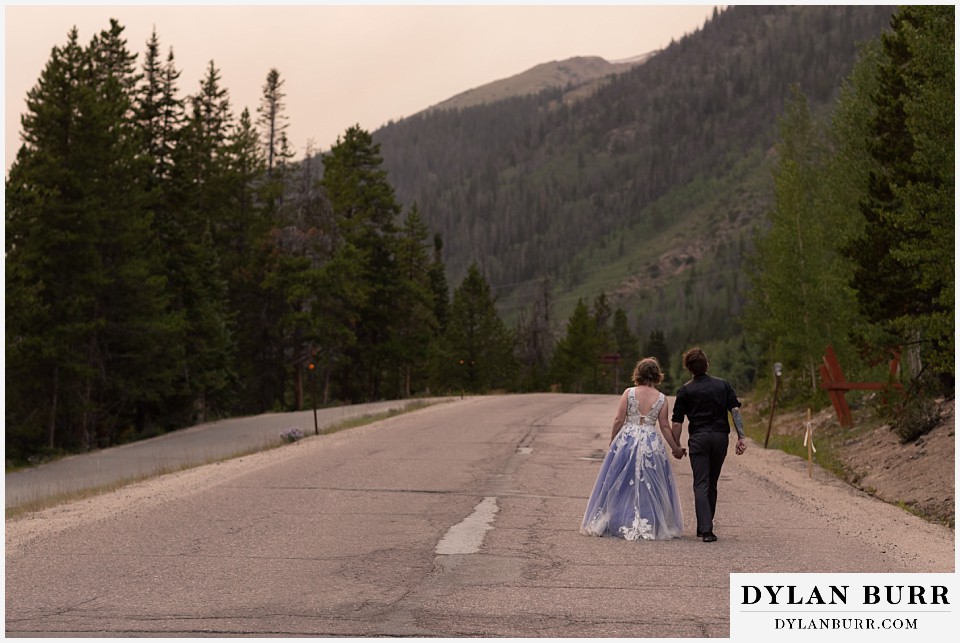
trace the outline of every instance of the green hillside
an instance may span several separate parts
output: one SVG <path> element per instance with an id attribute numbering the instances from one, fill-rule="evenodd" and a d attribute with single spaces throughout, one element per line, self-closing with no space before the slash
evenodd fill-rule
<path id="1" fill-rule="evenodd" d="M 772 152 L 778 116 L 793 84 L 798 84 L 818 111 L 831 103 L 857 58 L 857 43 L 877 36 L 888 24 L 895 7 L 846 6 L 772 7 L 744 6 L 719 12 L 704 26 L 628 72 L 617 75 L 590 96 L 572 103 L 562 88 L 461 109 L 431 110 L 389 125 L 374 133 L 400 201 L 417 204 L 427 225 L 443 235 L 451 285 L 459 283 L 468 265 L 477 260 L 490 282 L 506 320 L 513 320 L 543 279 L 550 279 L 558 329 L 581 297 L 590 303 L 601 291 L 626 310 L 641 336 L 655 328 L 666 329 L 670 344 L 736 337 L 744 283 L 743 258 L 751 243 L 753 230 L 772 201 Z"/>

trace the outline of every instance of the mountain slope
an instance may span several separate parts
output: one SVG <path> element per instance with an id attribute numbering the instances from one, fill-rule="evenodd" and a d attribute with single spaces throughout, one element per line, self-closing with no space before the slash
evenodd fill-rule
<path id="1" fill-rule="evenodd" d="M 640 329 L 654 323 L 672 333 L 676 341 L 732 338 L 738 334 L 735 318 L 743 299 L 742 262 L 754 228 L 772 199 L 771 173 L 777 118 L 793 83 L 799 84 L 817 111 L 830 103 L 856 60 L 857 42 L 875 37 L 887 26 L 895 7 L 843 6 L 739 6 L 725 10 L 707 24 L 631 70 L 611 77 L 590 96 L 571 102 L 562 87 L 470 107 L 424 112 L 374 132 L 399 199 L 406 204 L 417 202 L 424 220 L 443 236 L 451 284 L 458 284 L 471 261 L 480 262 L 506 313 L 516 312 L 541 280 L 549 277 L 556 303 L 556 318 L 563 320 L 580 296 L 590 301 L 601 291 L 614 294 Z"/>

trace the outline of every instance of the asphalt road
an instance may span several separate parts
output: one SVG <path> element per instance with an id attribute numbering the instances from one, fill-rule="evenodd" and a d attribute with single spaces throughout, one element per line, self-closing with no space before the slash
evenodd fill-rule
<path id="1" fill-rule="evenodd" d="M 367 415 L 376 415 L 402 408 L 417 401 L 395 400 L 348 406 L 318 409 L 316 426 L 313 411 L 271 414 L 222 420 L 206 423 L 153 438 L 58 460 L 5 475 L 5 507 L 10 508 L 30 502 L 103 487 L 122 481 L 139 479 L 206 463 L 282 444 L 280 433 L 290 428 L 298 428 L 306 435 L 311 435 L 344 421 Z M 428 398 L 420 402 L 435 403 L 456 398 Z"/>
<path id="2" fill-rule="evenodd" d="M 953 572 L 953 532 L 861 494 L 820 472 L 808 480 L 804 461 L 752 445 L 742 458 L 730 454 L 721 479 L 715 544 L 696 540 L 689 464 L 686 459 L 675 466 L 685 513 L 685 537 L 674 541 L 636 542 L 580 536 L 577 529 L 608 441 L 616 396 L 538 394 L 460 399 L 343 432 L 311 438 L 278 449 L 145 482 L 102 496 L 6 523 L 6 636 L 171 636 L 728 637 L 730 572 Z"/>

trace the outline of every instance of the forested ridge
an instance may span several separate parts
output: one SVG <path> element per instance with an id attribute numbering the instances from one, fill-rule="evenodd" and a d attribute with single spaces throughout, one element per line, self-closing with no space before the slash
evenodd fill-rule
<path id="1" fill-rule="evenodd" d="M 841 82 L 856 60 L 858 42 L 876 37 L 888 24 L 894 8 L 858 6 L 788 7 L 743 6 L 717 13 L 702 29 L 674 43 L 642 65 L 614 78 L 591 96 L 568 104 L 561 88 L 466 109 L 424 112 L 377 130 L 373 137 L 381 143 L 386 166 L 402 203 L 418 202 L 427 223 L 447 240 L 446 260 L 453 280 L 457 281 L 471 262 L 480 260 L 493 287 L 526 282 L 548 275 L 561 277 L 576 254 L 612 233 L 638 223 L 647 205 L 699 178 L 720 177 L 755 148 L 771 149 L 776 133 L 776 121 L 792 84 L 798 84 L 814 104 L 823 105 L 835 98 Z M 683 213 L 667 212 L 662 215 L 666 221 Z M 665 243 L 654 236 L 649 243 Z"/>
<path id="2" fill-rule="evenodd" d="M 21 148 L 6 180 L 6 441 L 8 463 L 122 443 L 217 417 L 446 392 L 535 391 L 614 392 L 640 354 L 657 356 L 667 371 L 666 391 L 682 377 L 677 353 L 691 343 L 707 343 L 713 366 L 745 390 L 776 360 L 789 370 L 784 394 L 823 402 L 814 377 L 824 343 L 834 343 L 853 376 L 868 372 L 895 350 L 905 353 L 905 378 L 916 391 L 953 391 L 953 20 L 952 7 L 735 7 L 715 14 L 705 27 L 586 96 L 569 86 L 464 109 L 428 111 L 371 133 L 351 126 L 329 150 L 295 159 L 287 131 L 282 71 L 268 70 L 256 111 L 234 107 L 213 60 L 193 93 L 182 90 L 172 46 L 165 55 L 155 33 L 138 62 L 116 20 L 83 46 L 75 29 L 56 47 L 27 99 Z M 919 394 L 911 417 L 929 417 Z"/>

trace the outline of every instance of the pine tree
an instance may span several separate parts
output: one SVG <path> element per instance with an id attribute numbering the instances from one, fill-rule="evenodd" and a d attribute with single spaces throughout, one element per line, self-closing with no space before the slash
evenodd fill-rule
<path id="1" fill-rule="evenodd" d="M 168 53 L 166 60 L 161 70 L 159 105 L 160 116 L 159 127 L 155 141 L 156 143 L 154 156 L 157 164 L 156 175 L 163 178 L 170 178 L 172 171 L 172 160 L 177 142 L 178 135 L 185 119 L 185 110 L 184 101 L 178 97 L 177 81 L 182 73 L 176 68 L 173 48 Z"/>
<path id="2" fill-rule="evenodd" d="M 443 242 L 440 233 L 435 233 L 433 241 L 433 259 L 429 269 L 431 290 L 433 294 L 433 306 L 434 316 L 437 322 L 440 335 L 445 331 L 448 314 L 450 293 L 446 276 L 446 269 L 442 258 Z"/>
<path id="3" fill-rule="evenodd" d="M 601 346 L 600 350 L 606 352 L 614 349 L 613 339 L 610 329 L 610 324 L 613 313 L 610 302 L 605 292 L 601 292 L 594 300 L 592 316 L 596 325 L 597 336 Z"/>
<path id="4" fill-rule="evenodd" d="M 552 379 L 559 384 L 565 392 L 582 393 L 596 391 L 597 385 L 598 362 L 602 349 L 602 339 L 598 334 L 596 321 L 590 314 L 587 305 L 580 299 L 567 323 L 565 336 L 558 342 L 551 367 Z"/>
<path id="5" fill-rule="evenodd" d="M 615 338 L 611 331 L 610 323 L 613 315 L 611 304 L 605 292 L 601 292 L 594 300 L 592 317 L 596 326 L 596 333 L 598 348 L 596 375 L 592 391 L 597 393 L 606 392 L 615 392 L 621 383 L 619 378 L 621 367 L 621 363 L 612 363 L 606 358 L 612 358 L 616 351 Z"/>
<path id="6" fill-rule="evenodd" d="M 159 40 L 154 29 L 148 42 L 143 65 L 143 85 L 140 89 L 136 106 L 137 112 L 137 125 L 143 137 L 145 152 L 150 158 L 155 160 L 162 156 L 160 134 L 162 130 L 162 119 L 163 73 L 159 50 Z"/>
<path id="7" fill-rule="evenodd" d="M 192 109 L 188 118 L 184 113 L 184 101 L 177 96 L 176 80 L 179 76 L 171 50 L 163 67 L 159 101 L 161 115 L 155 147 L 162 152 L 157 164 L 157 177 L 164 197 L 157 211 L 156 227 L 166 249 L 168 284 L 175 309 L 183 317 L 185 358 L 178 397 L 169 405 L 177 426 L 223 415 L 229 411 L 236 383 L 235 348 L 231 314 L 218 227 L 220 221 L 229 218 L 224 203 L 226 169 L 223 160 L 223 130 L 229 124 L 218 117 L 204 121 L 201 99 L 204 90 L 188 99 Z M 226 92 L 214 86 L 213 91 L 222 98 L 223 119 L 228 119 Z"/>
<path id="8" fill-rule="evenodd" d="M 284 82 L 276 68 L 270 68 L 262 91 L 261 102 L 258 111 L 259 116 L 257 121 L 263 133 L 263 143 L 267 165 L 267 173 L 272 176 L 280 152 L 281 138 L 288 127 L 287 116 L 284 112 L 285 105 L 284 100 L 285 94 L 282 90 Z"/>
<path id="9" fill-rule="evenodd" d="M 227 89 L 221 86 L 221 73 L 212 59 L 208 65 L 206 74 L 200 82 L 200 91 L 192 99 L 195 114 L 194 119 L 196 125 L 199 130 L 198 136 L 206 145 L 206 150 L 210 156 L 215 156 L 222 146 L 227 138 L 231 119 L 230 102 Z"/>
<path id="10" fill-rule="evenodd" d="M 302 363 L 306 360 L 303 338 L 305 320 L 311 307 L 308 295 L 297 287 L 312 269 L 308 259 L 300 254 L 305 244 L 302 240 L 295 243 L 294 256 L 288 256 L 290 236 L 301 236 L 305 233 L 301 226 L 305 222 L 296 213 L 297 203 L 288 208 L 287 195 L 296 186 L 291 161 L 294 155 L 286 135 L 286 122 L 279 73 L 272 68 L 264 87 L 258 122 L 262 128 L 261 155 L 266 161 L 266 175 L 257 191 L 262 207 L 259 218 L 268 231 L 255 248 L 256 255 L 250 266 L 259 282 L 258 311 L 255 324 L 257 338 L 254 344 L 260 350 L 256 368 L 261 384 L 261 406 L 271 404 L 277 408 L 288 408 L 286 389 L 292 375 L 295 408 L 301 408 L 303 401 Z M 288 275 L 290 283 L 278 288 L 267 284 L 276 283 L 277 272 Z"/>
<path id="11" fill-rule="evenodd" d="M 226 200 L 226 143 L 229 135 L 231 122 L 228 91 L 220 87 L 220 73 L 211 60 L 207 72 L 200 82 L 199 91 L 187 99 L 188 108 L 184 124 L 180 130 L 174 158 L 174 188 L 177 192 L 178 204 L 184 208 L 183 220 L 188 229 L 198 235 L 208 221 L 212 224 L 216 242 L 221 241 L 217 235 L 222 225 Z"/>
<path id="12" fill-rule="evenodd" d="M 438 374 L 440 382 L 455 390 L 477 393 L 508 386 L 516 370 L 512 352 L 512 337 L 497 313 L 494 300 L 488 284 L 475 262 L 470 267 L 464 280 L 454 293 L 444 342 L 443 357 Z"/>
<path id="13" fill-rule="evenodd" d="M 226 198 L 225 209 L 231 215 L 215 221 L 216 243 L 223 251 L 225 259 L 225 276 L 231 275 L 249 263 L 249 258 L 255 246 L 267 233 L 272 223 L 263 210 L 258 188 L 266 168 L 258 133 L 252 121 L 249 110 L 245 108 L 227 136 L 227 142 L 223 152 L 224 156 L 226 184 L 225 188 Z"/>
<path id="14" fill-rule="evenodd" d="M 47 447 L 111 445 L 123 426 L 145 427 L 151 420 L 148 408 L 171 392 L 179 363 L 178 320 L 170 313 L 160 255 L 152 237 L 145 178 L 150 169 L 141 153 L 141 140 L 134 126 L 133 98 L 137 77 L 118 22 L 112 20 L 110 29 L 93 38 L 87 50 L 79 47 L 75 28 L 64 47 L 55 49 L 37 85 L 28 93 L 28 113 L 22 120 L 24 143 L 7 179 L 7 262 L 17 300 L 32 304 L 22 313 L 8 308 L 9 327 L 17 333 L 12 340 L 11 375 L 38 388 L 31 392 L 18 387 L 10 391 L 8 418 L 19 424 L 46 425 Z M 50 413 L 45 419 L 25 410 L 43 398 Z M 46 345 L 50 357 L 43 350 L 25 360 L 19 348 Z M 46 324 L 29 328 L 25 321 L 45 318 Z M 37 435 L 29 427 L 23 433 Z"/>
<path id="15" fill-rule="evenodd" d="M 102 320 L 102 331 L 88 338 L 88 361 L 107 375 L 100 383 L 100 410 L 82 415 L 83 431 L 88 441 L 96 430 L 99 445 L 113 443 L 121 426 L 132 417 L 135 427 L 142 432 L 151 422 L 162 421 L 162 400 L 174 391 L 182 359 L 180 314 L 171 309 L 161 249 L 154 243 L 150 195 L 146 191 L 146 177 L 152 169 L 148 158 L 141 155 L 142 140 L 135 126 L 135 90 L 141 76 L 135 72 L 136 55 L 127 51 L 122 27 L 113 19 L 110 26 L 93 39 L 88 49 L 92 65 L 92 85 L 96 102 L 89 119 L 82 127 L 89 137 L 79 143 L 92 184 L 86 201 L 96 203 L 98 225 L 97 262 L 92 268 L 102 272 L 92 280 L 94 314 Z M 88 382 L 83 396 L 88 400 L 97 399 L 97 385 Z"/>
<path id="16" fill-rule="evenodd" d="M 420 390 L 427 385 L 429 374 L 429 349 L 438 336 L 438 325 L 435 315 L 435 295 L 432 289 L 431 270 L 432 264 L 428 249 L 429 230 L 421 218 L 415 202 L 409 210 L 397 240 L 397 268 L 400 281 L 397 298 L 394 302 L 396 313 L 396 332 L 393 339 L 396 344 L 395 351 L 398 356 L 399 375 L 402 381 L 397 387 L 403 397 L 410 397 L 415 386 Z"/>
<path id="17" fill-rule="evenodd" d="M 671 395 L 674 391 L 674 387 L 672 377 L 670 373 L 671 353 L 667 345 L 664 334 L 662 330 L 656 329 L 651 332 L 643 349 L 643 355 L 658 358 L 664 378 L 659 388 Z"/>
<path id="18" fill-rule="evenodd" d="M 282 364 L 273 359 L 277 352 L 273 332 L 276 328 L 275 306 L 262 290 L 271 245 L 270 231 L 276 222 L 263 206 L 261 195 L 265 166 L 259 136 L 248 110 L 244 109 L 236 122 L 232 123 L 225 136 L 225 143 L 217 154 L 207 161 L 222 187 L 221 203 L 208 204 L 216 248 L 220 254 L 222 275 L 227 284 L 229 305 L 235 329 L 237 382 L 241 412 L 262 412 L 274 408 L 277 400 L 283 398 L 280 386 Z"/>
<path id="19" fill-rule="evenodd" d="M 912 181 L 896 186 L 903 203 L 903 211 L 897 227 L 906 233 L 901 238 L 901 246 L 895 251 L 904 267 L 918 277 L 918 289 L 926 303 L 906 327 L 918 330 L 920 337 L 930 341 L 924 353 L 930 370 L 952 380 L 955 369 L 955 257 L 951 255 L 955 247 L 955 110 L 955 34 L 954 13 L 944 6 L 903 7 L 902 12 L 917 15 L 903 34 L 911 53 L 911 63 L 906 72 L 906 87 L 909 93 L 904 106 L 907 127 L 913 139 L 914 176 Z"/>
<path id="20" fill-rule="evenodd" d="M 236 382 L 236 355 L 227 283 L 218 244 L 217 222 L 225 218 L 223 200 L 225 166 L 222 162 L 222 147 L 205 136 L 212 131 L 203 124 L 197 99 L 191 98 L 193 112 L 189 120 L 184 113 L 184 101 L 179 97 L 176 82 L 180 74 L 176 69 L 172 49 L 161 66 L 156 58 L 159 46 L 155 33 L 148 43 L 144 78 L 137 112 L 152 163 L 154 231 L 163 248 L 166 281 L 172 313 L 180 317 L 182 357 L 176 394 L 164 402 L 168 425 L 177 427 L 221 416 L 230 411 Z M 226 93 L 216 88 L 227 105 Z M 219 132 L 212 137 L 219 141 Z"/>
<path id="21" fill-rule="evenodd" d="M 275 225 L 271 231 L 263 287 L 264 297 L 279 302 L 276 332 L 282 347 L 285 369 L 292 376 L 294 408 L 300 407 L 304 399 L 304 368 L 313 363 L 312 377 L 323 380 L 323 402 L 329 400 L 332 390 L 331 378 L 336 369 L 350 367 L 350 359 L 358 349 L 356 332 L 358 311 L 365 305 L 368 290 L 362 257 L 356 247 L 345 239 L 331 204 L 315 179 L 314 160 L 309 153 L 304 162 L 285 168 L 278 163 L 276 177 L 285 176 L 284 207 L 276 214 Z M 401 296 L 392 300 L 398 312 L 403 308 Z M 402 323 L 404 316 L 400 312 L 397 323 Z"/>
<path id="22" fill-rule="evenodd" d="M 93 256 L 88 231 L 81 228 L 85 220 L 77 211 L 82 184 L 72 176 L 77 153 L 70 134 L 78 128 L 81 106 L 90 101 L 85 79 L 88 63 L 74 27 L 63 47 L 55 47 L 36 85 L 27 94 L 27 111 L 21 119 L 23 144 L 8 175 L 5 192 L 7 297 L 6 302 L 6 427 L 9 449 L 19 455 L 44 446 L 49 449 L 72 442 L 71 432 L 77 397 L 75 388 L 84 364 L 80 355 L 70 350 L 81 343 L 90 323 L 84 323 L 85 294 L 73 295 L 77 273 L 70 264 L 87 265 Z M 82 245 L 75 240 L 82 234 L 86 239 Z"/>
<path id="23" fill-rule="evenodd" d="M 954 12 L 948 7 L 909 6 L 900 8 L 892 21 L 893 30 L 881 38 L 886 60 L 878 70 L 879 86 L 874 96 L 877 111 L 871 123 L 870 153 L 877 166 L 870 176 L 868 196 L 860 208 L 866 222 L 862 235 L 847 246 L 856 264 L 853 282 L 862 311 L 870 320 L 894 335 L 896 344 L 921 345 L 933 371 L 952 376 L 954 353 L 954 288 L 953 265 L 954 227 L 954 125 L 952 105 L 954 93 Z"/>
<path id="24" fill-rule="evenodd" d="M 126 109 L 132 109 L 133 105 L 129 102 L 135 92 L 135 86 L 143 77 L 135 72 L 135 63 L 137 55 L 128 50 L 126 41 L 122 36 L 124 29 L 116 19 L 110 19 L 110 30 L 102 30 L 99 35 L 94 37 L 88 49 L 91 59 L 92 85 L 103 98 L 110 96 L 109 83 L 119 83 L 119 90 L 127 100 Z M 129 117 L 130 113 L 125 113 L 124 118 Z"/>
<path id="25" fill-rule="evenodd" d="M 323 158 L 324 170 L 322 184 L 346 233 L 359 241 L 369 241 L 369 237 L 381 233 L 395 232 L 395 220 L 400 208 L 396 201 L 393 188 L 387 180 L 387 172 L 382 168 L 383 162 L 379 144 L 375 144 L 370 134 L 358 126 L 351 126 Z"/>
<path id="26" fill-rule="evenodd" d="M 176 141 L 176 135 L 183 122 L 184 116 L 184 103 L 178 96 L 177 80 L 181 74 L 176 68 L 171 48 L 165 62 L 161 62 L 159 39 L 154 29 L 148 42 L 143 64 L 142 83 L 137 92 L 136 111 L 136 124 L 142 136 L 145 154 L 151 158 L 154 164 L 151 181 L 161 181 L 170 178 L 172 167 L 172 157 Z"/>
<path id="27" fill-rule="evenodd" d="M 633 369 L 640 358 L 640 348 L 639 339 L 630 328 L 627 313 L 619 306 L 614 313 L 611 333 L 613 344 L 613 351 L 621 357 L 618 365 L 620 376 L 618 381 L 622 384 L 629 382 Z"/>
<path id="28" fill-rule="evenodd" d="M 228 414 L 233 405 L 236 386 L 236 349 L 229 307 L 227 282 L 222 278 L 218 251 L 214 244 L 212 232 L 209 226 L 198 239 L 184 239 L 177 257 L 170 266 L 168 281 L 179 305 L 184 324 L 184 367 L 181 388 L 182 394 L 177 425 L 182 426 L 205 421 Z"/>
<path id="29" fill-rule="evenodd" d="M 392 340 L 396 327 L 391 303 L 399 288 L 399 280 L 396 264 L 396 218 L 401 210 L 382 165 L 383 160 L 369 133 L 356 126 L 349 129 L 323 158 L 324 171 L 321 182 L 345 241 L 359 252 L 366 295 L 354 299 L 365 302 L 347 318 L 354 320 L 354 333 L 358 341 L 350 354 L 350 366 L 340 370 L 341 389 L 353 400 L 376 399 L 382 397 L 384 376 L 393 370 L 399 358 Z"/>

